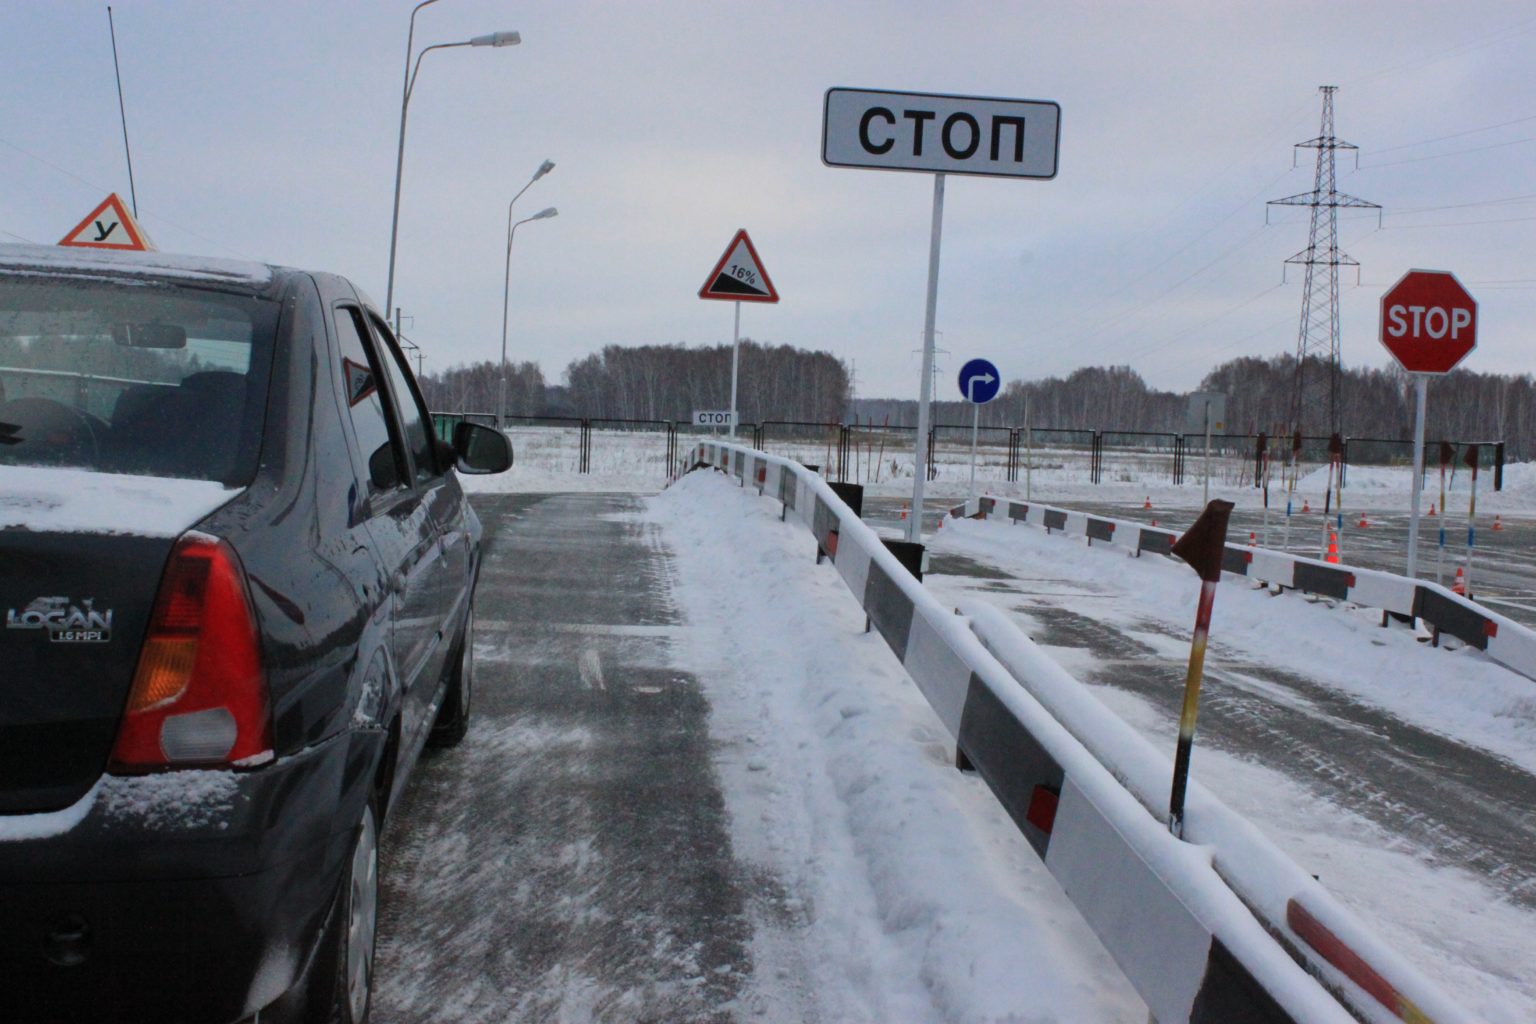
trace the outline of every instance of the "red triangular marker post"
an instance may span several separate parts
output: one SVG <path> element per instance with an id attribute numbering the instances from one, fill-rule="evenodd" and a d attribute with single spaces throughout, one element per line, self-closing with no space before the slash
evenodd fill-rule
<path id="1" fill-rule="evenodd" d="M 1172 547 L 1172 553 L 1190 565 L 1202 579 L 1180 720 L 1170 804 L 1170 832 L 1182 839 L 1184 805 L 1209 628 L 1216 587 L 1221 575 L 1229 518 L 1234 505 L 1229 501 L 1215 500 L 1210 502 L 1195 523 Z"/>

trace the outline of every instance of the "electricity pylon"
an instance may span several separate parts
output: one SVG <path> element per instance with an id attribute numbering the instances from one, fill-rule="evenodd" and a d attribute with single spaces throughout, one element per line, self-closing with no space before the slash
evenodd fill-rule
<path id="1" fill-rule="evenodd" d="M 1380 205 L 1336 191 L 1335 155 L 1338 150 L 1355 150 L 1359 147 L 1334 137 L 1333 95 L 1337 86 L 1322 86 L 1323 102 L 1320 135 L 1294 147 L 1317 149 L 1314 190 L 1271 201 L 1267 205 L 1302 206 L 1311 207 L 1309 246 L 1284 262 L 1305 265 L 1305 282 L 1297 345 L 1290 415 L 1293 430 L 1326 436 L 1341 431 L 1338 392 L 1340 360 L 1339 266 L 1360 266 L 1338 248 L 1338 211 L 1339 207 L 1380 209 Z"/>

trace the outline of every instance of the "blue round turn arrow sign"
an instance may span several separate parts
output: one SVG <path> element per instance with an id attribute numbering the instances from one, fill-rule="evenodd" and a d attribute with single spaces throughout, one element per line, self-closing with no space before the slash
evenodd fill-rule
<path id="1" fill-rule="evenodd" d="M 958 383 L 962 396 L 968 401 L 978 404 L 984 404 L 994 399 L 1001 389 L 1001 376 L 996 366 L 986 359 L 975 358 L 966 362 L 959 371 Z"/>

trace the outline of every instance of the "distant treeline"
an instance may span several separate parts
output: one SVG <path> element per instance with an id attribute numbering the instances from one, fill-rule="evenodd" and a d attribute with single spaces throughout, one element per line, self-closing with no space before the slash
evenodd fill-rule
<path id="1" fill-rule="evenodd" d="M 566 367 L 564 387 L 547 387 L 536 363 L 519 363 L 509 377 L 507 414 L 691 421 L 694 410 L 728 410 L 730 402 L 731 347 L 727 345 L 694 348 L 676 345 L 609 346 Z M 756 423 L 764 419 L 839 422 L 847 405 L 850 383 L 847 367 L 831 353 L 744 340 L 740 345 L 738 407 L 742 422 Z M 495 411 L 498 370 L 492 362 L 422 377 L 424 395 L 430 408 L 445 411 Z"/>
<path id="2" fill-rule="evenodd" d="M 1130 367 L 1082 368 L 1063 378 L 1009 382 L 999 397 L 981 409 L 982 425 L 1023 426 L 1026 405 L 1033 426 L 1078 429 L 1183 432 L 1187 399 L 1183 394 L 1154 390 Z M 1428 439 L 1506 440 L 1509 459 L 1536 459 L 1536 380 L 1530 375 L 1485 374 L 1459 370 L 1431 382 L 1426 427 Z M 1205 376 L 1199 389 L 1227 393 L 1227 433 L 1238 434 L 1287 430 L 1296 361 L 1291 355 L 1268 358 L 1243 357 L 1220 365 Z M 1413 390 L 1409 377 L 1395 365 L 1387 369 L 1343 368 L 1339 377 L 1341 427 L 1345 436 L 1412 440 Z M 865 422 L 910 426 L 916 423 L 916 401 L 856 399 L 849 413 Z M 935 402 L 934 422 L 969 425 L 972 415 L 968 402 Z"/>
<path id="3" fill-rule="evenodd" d="M 568 365 L 562 386 L 547 386 L 537 363 L 517 363 L 509 371 L 507 412 L 514 415 L 553 415 L 689 421 L 694 410 L 729 407 L 730 346 L 692 348 L 681 345 L 611 346 Z M 1034 427 L 1182 432 L 1187 399 L 1182 394 L 1152 389 L 1133 368 L 1115 366 L 1082 368 L 1063 378 L 1008 382 L 1002 394 L 980 412 L 983 425 L 1022 426 L 1027 415 Z M 743 422 L 783 421 L 852 422 L 913 426 L 916 421 L 916 401 L 872 398 L 851 399 L 848 368 L 830 352 L 742 342 L 739 405 Z M 1531 376 L 1456 371 L 1431 383 L 1426 436 L 1462 440 L 1506 440 L 1510 459 L 1536 459 L 1536 380 Z M 1227 393 L 1227 432 L 1235 434 L 1287 430 L 1295 363 L 1289 355 L 1269 358 L 1243 357 L 1217 366 L 1201 381 L 1201 389 Z M 1412 435 L 1413 391 L 1409 377 L 1394 366 L 1385 369 L 1344 368 L 1339 377 L 1342 430 L 1347 436 L 1408 440 Z M 425 375 L 422 388 L 432 409 L 494 412 L 499 371 L 491 362 Z M 966 402 L 935 402 L 934 422 L 969 425 L 972 410 Z"/>

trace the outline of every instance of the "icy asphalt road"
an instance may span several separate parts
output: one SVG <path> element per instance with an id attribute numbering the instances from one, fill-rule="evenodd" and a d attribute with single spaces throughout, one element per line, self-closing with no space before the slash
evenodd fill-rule
<path id="1" fill-rule="evenodd" d="M 680 627 L 668 597 L 665 558 L 650 529 L 604 517 L 639 505 L 634 496 L 493 496 L 475 499 L 487 531 L 487 551 L 477 596 L 476 703 L 471 731 L 460 748 L 424 759 L 384 840 L 383 906 L 374 1019 L 381 1022 L 553 1020 L 710 1021 L 732 1019 L 726 1011 L 749 970 L 747 895 L 733 865 L 721 797 L 711 764 L 706 707 L 696 679 L 671 667 L 664 647 Z"/>
<path id="2" fill-rule="evenodd" d="M 863 615 L 831 565 L 816 565 L 804 531 L 779 520 L 776 504 L 695 473 L 657 499 L 605 494 L 475 495 L 489 540 L 478 600 L 477 716 L 462 747 L 424 759 L 383 839 L 384 885 L 374 1020 L 384 1024 L 556 1021 L 648 1022 L 1142 1024 L 1147 1010 L 983 785 L 956 770 L 942 727 L 878 635 L 863 632 Z"/>

